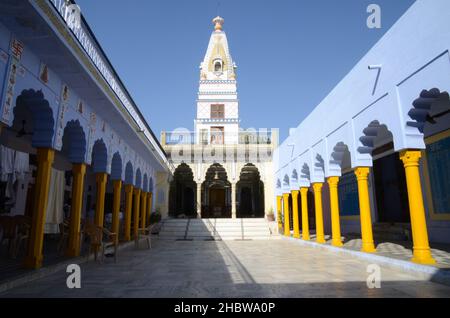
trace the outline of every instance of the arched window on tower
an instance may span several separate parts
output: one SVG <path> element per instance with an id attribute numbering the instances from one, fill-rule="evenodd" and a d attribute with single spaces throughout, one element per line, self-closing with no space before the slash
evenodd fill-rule
<path id="1" fill-rule="evenodd" d="M 221 61 L 216 61 L 214 65 L 214 71 L 217 72 L 222 72 L 222 65 Z"/>

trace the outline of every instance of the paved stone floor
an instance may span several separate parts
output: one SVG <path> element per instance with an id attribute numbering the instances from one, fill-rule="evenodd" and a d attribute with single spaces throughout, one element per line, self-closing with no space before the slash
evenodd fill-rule
<path id="1" fill-rule="evenodd" d="M 406 241 L 375 241 L 375 244 L 378 255 L 384 256 L 401 260 L 410 261 L 413 255 L 412 246 L 412 242 Z M 432 242 L 430 245 L 433 258 L 436 260 L 436 266 L 445 270 L 450 270 L 450 245 L 437 243 Z M 349 236 L 347 237 L 343 236 L 344 248 L 356 251 L 360 251 L 362 246 L 362 240 L 353 236 Z M 331 245 L 331 236 L 325 234 L 326 244 Z M 310 236 L 312 241 L 315 241 L 316 236 L 313 232 Z"/>
<path id="2" fill-rule="evenodd" d="M 66 284 L 67 274 L 63 271 L 3 293 L 0 297 L 240 297 L 409 297 L 450 297 L 450 287 L 419 279 L 411 274 L 381 267 L 381 289 L 368 289 L 366 283 L 368 262 L 305 246 L 301 246 L 285 240 L 251 241 L 159 241 L 155 239 L 151 250 L 136 250 L 132 248 L 121 252 L 117 264 L 108 258 L 104 264 L 93 262 L 81 265 L 82 275 L 81 289 L 67 289 Z"/>

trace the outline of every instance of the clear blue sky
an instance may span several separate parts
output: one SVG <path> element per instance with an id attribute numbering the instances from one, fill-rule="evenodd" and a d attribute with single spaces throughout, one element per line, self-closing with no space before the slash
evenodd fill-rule
<path id="1" fill-rule="evenodd" d="M 415 0 L 221 0 L 218 11 L 218 0 L 130 0 L 126 1 L 94 0 L 77 0 L 83 14 L 122 80 L 158 137 L 161 131 L 184 127 L 192 130 L 195 116 L 200 64 L 204 56 L 213 26 L 210 20 L 218 14 L 225 18 L 224 30 L 227 34 L 232 56 L 238 67 L 237 77 L 240 108 L 241 126 L 245 128 L 280 128 L 281 141 L 287 136 L 289 127 L 296 127 L 352 68 L 410 6 Z M 368 29 L 366 25 L 366 7 L 372 3 L 380 4 L 382 11 L 382 29 Z"/>

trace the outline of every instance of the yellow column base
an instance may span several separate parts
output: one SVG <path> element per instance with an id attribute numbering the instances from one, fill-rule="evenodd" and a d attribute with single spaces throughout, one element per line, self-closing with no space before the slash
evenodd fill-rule
<path id="1" fill-rule="evenodd" d="M 371 215 L 370 200 L 368 188 L 368 176 L 370 171 L 370 167 L 359 167 L 355 169 L 355 174 L 357 178 L 358 188 L 358 192 L 360 212 L 361 231 L 362 239 L 362 246 L 361 251 L 368 253 L 372 253 L 376 252 L 376 251 L 373 239 L 372 226 Z"/>
<path id="2" fill-rule="evenodd" d="M 130 241 L 131 239 L 131 227 L 132 211 L 133 191 L 133 187 L 131 184 L 127 184 L 126 186 L 125 184 L 125 205 L 124 226 L 124 241 Z"/>
<path id="3" fill-rule="evenodd" d="M 405 169 L 411 223 L 413 242 L 413 257 L 410 261 L 421 264 L 432 265 L 436 263 L 432 256 L 429 244 L 424 205 L 419 169 L 419 161 L 421 157 L 421 152 L 416 150 L 407 150 L 400 153 L 400 158 L 403 162 Z"/>
<path id="4" fill-rule="evenodd" d="M 282 215 L 282 210 L 281 212 L 282 206 L 282 196 L 278 196 L 276 197 L 277 203 L 277 218 L 278 230 L 281 234 L 282 226 L 282 219 L 281 221 Z"/>
<path id="5" fill-rule="evenodd" d="M 331 245 L 337 247 L 342 247 L 343 245 L 341 238 L 340 223 L 339 201 L 338 192 L 338 188 L 339 176 L 332 176 L 327 178 L 328 186 L 329 184 L 330 204 L 331 215 L 332 235 L 332 240 Z"/>
<path id="6" fill-rule="evenodd" d="M 81 243 L 80 241 L 81 237 L 81 214 L 83 201 L 84 179 L 86 168 L 86 164 L 74 164 L 72 169 L 73 173 L 72 192 L 72 200 L 70 220 L 70 226 L 69 233 L 68 246 L 66 250 L 65 255 L 69 257 L 76 257 L 80 255 Z"/>
<path id="7" fill-rule="evenodd" d="M 293 236 L 295 238 L 300 238 L 299 222 L 298 205 L 298 197 L 299 191 L 297 190 L 293 190 L 294 191 L 291 191 L 292 196 L 292 200 L 293 220 L 293 227 L 294 231 Z"/>
<path id="8" fill-rule="evenodd" d="M 54 150 L 49 148 L 37 148 L 37 172 L 35 193 L 33 206 L 34 208 L 30 233 L 27 255 L 24 262 L 24 267 L 32 269 L 36 269 L 42 266 L 43 255 L 42 254 L 44 235 L 44 229 L 46 216 L 46 212 L 48 200 L 48 193 L 50 185 L 50 181 L 52 166 L 54 159 Z"/>
<path id="9" fill-rule="evenodd" d="M 140 205 L 141 189 L 135 188 L 134 191 L 134 199 L 133 224 L 133 238 L 136 239 L 137 239 L 139 227 L 140 215 Z"/>
<path id="10" fill-rule="evenodd" d="M 290 229 L 290 223 L 289 204 L 289 193 L 285 194 L 283 194 L 283 203 L 284 221 L 284 235 L 289 237 L 291 236 Z"/>
<path id="11" fill-rule="evenodd" d="M 432 257 L 431 253 L 430 248 L 424 248 L 422 249 L 415 247 L 413 249 L 413 255 L 414 255 L 411 259 L 412 262 L 420 264 L 429 265 L 434 265 L 436 264 L 436 260 Z"/>
<path id="12" fill-rule="evenodd" d="M 302 187 L 301 189 L 300 187 L 301 201 L 302 209 L 301 207 L 302 221 L 302 229 L 301 238 L 306 241 L 310 240 L 309 228 L 308 211 L 308 205 L 307 198 L 308 188 L 304 187 Z"/>
<path id="13" fill-rule="evenodd" d="M 96 184 L 97 188 L 96 197 L 96 203 L 95 218 L 94 223 L 98 226 L 103 227 L 104 223 L 104 209 L 105 197 L 106 189 L 107 177 L 107 173 L 96 173 Z"/>
<path id="14" fill-rule="evenodd" d="M 322 183 L 313 183 L 314 197 L 315 201 L 315 205 L 316 227 L 316 242 L 322 244 L 326 243 L 324 236 L 323 218 L 322 199 L 322 194 L 321 190 L 323 185 Z"/>
<path id="15" fill-rule="evenodd" d="M 121 192 L 122 186 L 122 181 L 120 180 L 114 180 L 113 183 L 113 207 L 112 228 L 112 232 L 116 233 L 115 239 L 116 237 L 116 239 L 117 244 L 119 242 L 120 230 L 120 215 L 119 217 L 120 211 Z"/>

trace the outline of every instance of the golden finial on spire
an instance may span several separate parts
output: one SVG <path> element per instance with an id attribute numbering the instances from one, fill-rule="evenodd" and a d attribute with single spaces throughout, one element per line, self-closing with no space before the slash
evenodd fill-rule
<path id="1" fill-rule="evenodd" d="M 224 19 L 222 17 L 218 16 L 217 17 L 212 20 L 212 21 L 215 25 L 215 31 L 220 31 L 222 30 L 222 26 L 224 23 Z"/>

